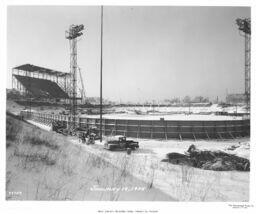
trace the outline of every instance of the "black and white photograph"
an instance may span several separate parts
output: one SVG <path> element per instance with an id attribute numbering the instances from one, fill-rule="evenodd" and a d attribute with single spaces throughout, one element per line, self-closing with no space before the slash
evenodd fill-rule
<path id="1" fill-rule="evenodd" d="M 251 116 L 254 110 L 251 105 L 251 5 L 200 6 L 178 5 L 135 5 L 131 3 L 126 5 L 6 5 L 6 47 L 5 90 L 5 147 L 5 201 L 45 201 L 148 202 L 212 202 L 249 203 L 251 199 L 251 170 L 256 164 L 252 164 L 251 139 Z M 157 209 L 144 211 L 140 213 L 159 213 Z M 98 207 L 98 214 L 106 212 Z M 139 213 L 131 209 L 129 213 Z M 117 212 L 109 209 L 109 213 Z"/>

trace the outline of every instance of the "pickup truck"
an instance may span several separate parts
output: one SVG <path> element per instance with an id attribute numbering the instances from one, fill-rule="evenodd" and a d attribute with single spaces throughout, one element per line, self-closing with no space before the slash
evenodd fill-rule
<path id="1" fill-rule="evenodd" d="M 127 140 L 125 136 L 121 135 L 118 135 L 114 136 L 107 138 L 104 144 L 104 149 L 111 150 L 127 150 L 127 153 L 131 151 L 131 150 L 135 150 L 139 148 L 139 143 L 135 141 L 131 140 Z"/>

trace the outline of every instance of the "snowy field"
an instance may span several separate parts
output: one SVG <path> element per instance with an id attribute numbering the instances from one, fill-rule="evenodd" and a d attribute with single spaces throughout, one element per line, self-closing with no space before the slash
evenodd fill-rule
<path id="1" fill-rule="evenodd" d="M 95 145 L 87 145 L 81 144 L 77 138 L 73 137 L 68 137 L 69 142 L 81 147 L 85 152 L 89 152 L 102 158 L 119 168 L 124 168 L 135 177 L 148 183 L 152 184 L 155 188 L 160 190 L 175 199 L 181 201 L 237 201 L 244 202 L 249 200 L 249 172 L 227 171 L 216 171 L 204 170 L 186 166 L 175 165 L 165 162 L 161 162 L 167 153 L 174 152 L 184 153 L 192 143 L 198 148 L 205 150 L 220 150 L 249 159 L 250 153 L 249 139 L 244 138 L 225 141 L 191 141 L 168 140 L 164 141 L 159 140 L 137 139 L 132 139 L 139 141 L 140 147 L 138 150 L 129 155 L 125 152 L 115 151 L 110 151 L 103 149 L 103 142 L 96 141 Z M 227 149 L 233 145 L 239 147 L 234 150 L 229 150 Z M 48 126 L 39 125 L 39 127 L 44 129 L 49 130 Z M 33 124 L 37 125 L 34 121 Z"/>
<path id="2" fill-rule="evenodd" d="M 146 115 L 126 114 L 104 114 L 103 117 L 103 119 L 124 119 L 129 120 L 127 119 L 134 120 L 159 120 L 162 118 L 164 118 L 166 120 L 176 120 L 183 121 L 181 120 L 199 121 L 210 121 L 208 120 L 214 121 L 233 120 L 240 120 L 243 118 L 239 116 L 235 116 L 215 115 L 214 114 L 208 115 L 191 114 L 191 115 L 182 114 L 164 115 L 165 114 L 159 115 Z M 91 118 L 98 118 L 101 116 L 97 115 L 82 115 L 82 117 Z"/>
<path id="3" fill-rule="evenodd" d="M 169 163 L 161 162 L 162 159 L 165 158 L 166 153 L 173 152 L 177 152 L 184 153 L 192 143 L 201 149 L 221 150 L 228 151 L 227 148 L 233 145 L 237 145 L 239 142 L 229 141 L 228 142 L 200 141 L 196 142 L 192 141 L 168 141 L 146 140 L 139 140 L 140 145 L 140 149 L 136 151 L 129 156 L 124 152 L 117 152 L 107 151 L 102 148 L 102 143 L 96 141 L 96 145 L 90 146 L 84 145 L 84 149 L 98 155 L 118 167 L 123 167 L 124 163 L 126 165 L 126 169 L 134 176 L 148 183 L 152 183 L 153 186 L 174 198 L 181 201 L 249 201 L 249 172 L 240 172 L 234 171 L 224 172 L 204 170 L 185 166 L 174 165 Z M 249 157 L 249 151 L 248 142 L 244 142 L 240 151 L 234 151 L 231 153 L 235 153 L 240 156 Z M 70 141 L 77 144 L 77 140 L 73 139 Z"/>
<path id="4" fill-rule="evenodd" d="M 223 113 L 221 112 L 232 113 L 246 113 L 246 110 L 244 106 L 234 106 L 223 108 L 216 104 L 210 106 L 200 107 L 153 107 L 155 108 L 149 107 L 114 107 L 106 110 L 107 113 L 103 115 L 103 118 L 108 119 L 123 119 L 146 120 L 160 120 L 162 117 L 166 120 L 192 120 L 199 121 L 197 120 L 204 121 L 211 120 L 215 121 L 222 120 L 241 120 L 242 116 L 215 115 L 216 112 Z M 83 114 L 82 117 L 95 118 L 99 118 L 99 115 L 89 115 Z"/>
<path id="5" fill-rule="evenodd" d="M 187 107 L 163 107 L 159 106 L 152 108 L 154 107 L 115 107 L 114 109 L 117 113 L 120 112 L 124 112 L 131 113 L 135 111 L 139 111 L 142 113 L 158 112 L 163 113 L 188 112 L 186 113 L 190 112 L 195 114 L 202 113 L 221 112 L 235 113 L 233 112 L 242 113 L 246 113 L 246 109 L 245 106 L 237 105 L 238 106 L 221 107 L 220 105 L 216 104 L 212 104 L 211 106 L 193 107 L 195 106 Z"/>
<path id="6" fill-rule="evenodd" d="M 234 106 L 223 108 L 216 104 L 212 104 L 214 105 L 203 107 L 153 107 L 113 107 L 105 110 L 109 113 L 103 115 L 103 118 L 110 119 L 119 119 L 150 120 L 160 120 L 162 117 L 166 120 L 188 120 L 203 121 L 210 120 L 214 121 L 225 120 L 239 120 L 244 119 L 240 116 L 215 115 L 214 112 L 242 113 L 246 113 L 245 106 Z M 58 114 L 65 109 L 56 107 L 45 107 L 42 109 L 37 107 L 33 107 L 32 111 L 36 112 L 45 113 L 53 113 Z M 21 110 L 25 108 L 12 101 L 7 101 L 7 109 L 11 112 L 18 115 Z M 82 114 L 81 117 L 95 118 L 99 118 L 99 115 Z M 190 112 L 192 114 L 187 114 Z"/>
<path id="7" fill-rule="evenodd" d="M 249 201 L 249 172 L 244 172 L 232 171 L 224 172 L 205 170 L 184 166 L 174 165 L 169 163 L 161 162 L 167 153 L 172 152 L 177 152 L 184 153 L 193 142 L 199 149 L 221 150 L 228 152 L 227 148 L 233 145 L 238 145 L 238 141 L 228 141 L 224 142 L 210 141 L 174 141 L 143 140 L 139 139 L 140 149 L 134 152 L 129 157 L 125 152 L 113 151 L 115 152 L 103 150 L 103 143 L 98 142 L 94 145 L 91 146 L 83 145 L 83 149 L 99 156 L 116 166 L 121 168 L 125 165 L 127 170 L 134 176 L 139 179 L 152 184 L 155 188 L 159 189 L 163 192 L 180 201 Z M 240 150 L 229 152 L 247 158 L 249 157 L 249 149 L 248 142 L 244 139 Z M 69 140 L 75 144 L 80 144 L 77 139 L 73 138 Z"/>

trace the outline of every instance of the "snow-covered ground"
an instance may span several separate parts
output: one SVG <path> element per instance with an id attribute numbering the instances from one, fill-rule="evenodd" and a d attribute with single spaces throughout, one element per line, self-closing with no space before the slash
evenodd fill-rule
<path id="1" fill-rule="evenodd" d="M 49 126 L 36 122 L 32 120 L 27 120 L 27 122 L 38 127 L 47 131 L 50 131 L 51 130 L 51 126 Z"/>
<path id="2" fill-rule="evenodd" d="M 237 106 L 221 107 L 220 105 L 216 104 L 212 104 L 211 106 L 207 106 L 197 107 L 193 106 L 189 107 L 159 107 L 142 107 L 116 107 L 113 109 L 117 112 L 124 112 L 131 113 L 137 110 L 142 112 L 140 113 L 153 112 L 171 113 L 176 112 L 189 112 L 197 114 L 198 113 L 205 113 L 218 112 L 222 112 L 235 113 L 233 112 L 242 113 L 246 113 L 246 109 L 245 106 Z"/>
<path id="3" fill-rule="evenodd" d="M 239 172 L 235 171 L 223 172 L 203 170 L 185 166 L 174 165 L 167 163 L 161 161 L 168 152 L 177 152 L 184 153 L 193 142 L 199 149 L 222 150 L 230 152 L 226 149 L 232 145 L 237 145 L 238 141 L 235 142 L 231 141 L 224 142 L 208 141 L 200 141 L 196 142 L 192 141 L 175 141 L 139 140 L 140 145 L 140 149 L 134 152 L 129 157 L 125 152 L 109 151 L 104 150 L 101 142 L 97 141 L 95 145 L 88 146 L 84 144 L 83 148 L 88 151 L 101 157 L 118 167 L 122 168 L 125 163 L 126 169 L 134 176 L 148 183 L 152 183 L 157 188 L 174 198 L 181 201 L 245 201 L 249 200 L 249 172 Z M 244 157 L 249 157 L 249 150 L 241 149 L 238 154 Z M 75 144 L 79 144 L 76 139 L 71 139 L 69 140 Z"/>
<path id="4" fill-rule="evenodd" d="M 104 114 L 103 117 L 103 119 L 125 119 L 144 120 L 160 120 L 160 118 L 164 118 L 166 120 L 180 120 L 178 121 L 186 120 L 207 121 L 209 120 L 214 121 L 233 120 L 241 120 L 242 118 L 243 117 L 239 117 L 220 115 L 213 115 L 215 114 L 207 115 L 192 114 L 188 115 L 184 114 L 162 115 L 146 115 L 126 114 Z M 93 118 L 98 118 L 101 116 L 97 115 L 82 115 L 82 117 Z"/>
<path id="5" fill-rule="evenodd" d="M 167 153 L 176 152 L 184 154 L 184 152 L 188 149 L 191 144 L 194 144 L 198 149 L 202 150 L 221 151 L 225 152 L 249 159 L 250 151 L 249 142 L 247 138 L 242 138 L 240 139 L 223 141 L 209 140 L 201 140 L 197 141 L 191 140 L 180 141 L 176 140 L 165 140 L 167 141 L 156 140 L 140 139 L 140 146 L 147 149 L 152 151 L 159 159 L 164 159 Z M 229 150 L 229 149 L 232 146 L 238 147 L 234 150 Z"/>
<path id="6" fill-rule="evenodd" d="M 215 115 L 216 112 L 239 113 L 246 113 L 246 110 L 244 106 L 232 106 L 224 108 L 216 104 L 210 106 L 196 107 L 153 107 L 155 108 L 149 107 L 114 107 L 106 110 L 107 113 L 103 115 L 103 118 L 110 119 L 119 119 L 156 120 L 163 118 L 166 120 L 203 120 L 201 121 L 210 120 L 241 120 L 242 116 Z M 99 115 L 89 115 L 83 114 L 82 117 L 95 118 L 99 118 Z"/>
<path id="7" fill-rule="evenodd" d="M 135 177 L 148 183 L 174 198 L 181 201 L 249 201 L 249 172 L 228 171 L 226 172 L 204 170 L 191 167 L 175 165 L 161 161 L 167 153 L 174 152 L 184 153 L 188 149 L 189 145 L 194 144 L 198 149 L 215 150 L 220 150 L 234 154 L 242 157 L 249 158 L 249 139 L 238 139 L 226 141 L 187 141 L 169 140 L 163 141 L 159 140 L 137 139 L 132 140 L 139 140 L 140 148 L 128 156 L 126 152 L 114 151 L 110 151 L 103 149 L 103 143 L 98 141 L 93 145 L 82 145 L 76 137 L 68 137 L 68 140 L 72 143 L 80 146 L 84 151 L 92 153 L 100 157 L 118 167 L 122 169 L 125 167 L 126 170 Z M 47 130 L 50 128 L 40 124 L 39 127 Z M 227 150 L 232 146 L 239 147 L 234 150 Z"/>

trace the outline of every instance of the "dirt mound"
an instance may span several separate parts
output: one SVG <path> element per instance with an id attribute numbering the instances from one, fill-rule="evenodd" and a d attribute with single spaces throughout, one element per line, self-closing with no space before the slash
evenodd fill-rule
<path id="1" fill-rule="evenodd" d="M 221 151 L 207 151 L 199 150 L 193 145 L 191 145 L 187 151 L 186 154 L 174 153 L 169 153 L 165 156 L 168 158 L 161 161 L 168 162 L 175 164 L 186 165 L 207 170 L 224 171 L 236 170 L 241 171 L 250 171 L 250 162 L 248 159 L 239 157 L 235 155 L 226 153 Z"/>

